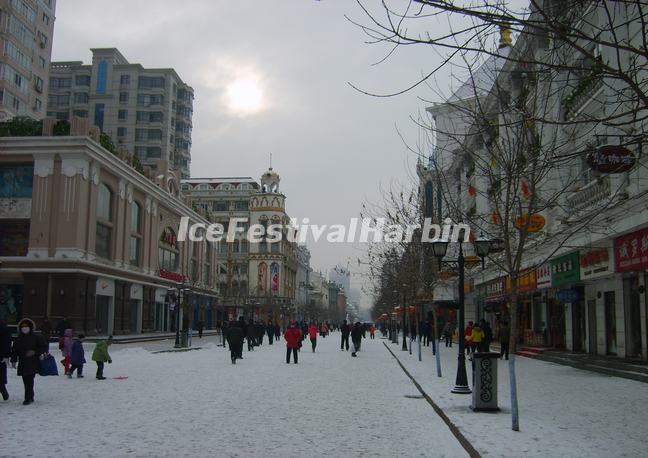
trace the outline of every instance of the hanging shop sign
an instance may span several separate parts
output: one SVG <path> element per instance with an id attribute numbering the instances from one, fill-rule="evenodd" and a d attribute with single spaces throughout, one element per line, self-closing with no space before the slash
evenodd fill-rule
<path id="1" fill-rule="evenodd" d="M 592 169 L 602 173 L 620 173 L 628 171 L 632 169 L 636 162 L 636 158 L 633 152 L 624 147 L 617 145 L 600 146 L 588 154 L 586 159 L 588 164 Z"/>
<path id="2" fill-rule="evenodd" d="M 166 289 L 158 288 L 156 288 L 155 293 L 155 302 L 158 303 L 164 303 L 166 299 L 167 291 Z"/>
<path id="3" fill-rule="evenodd" d="M 580 281 L 580 272 L 579 255 L 578 251 L 551 260 L 552 280 L 552 286 L 559 286 Z"/>
<path id="4" fill-rule="evenodd" d="M 547 262 L 536 268 L 536 285 L 537 289 L 549 288 L 552 284 L 552 274 L 551 263 Z"/>
<path id="5" fill-rule="evenodd" d="M 537 288 L 537 282 L 536 269 L 533 269 L 522 272 L 520 272 L 516 281 L 517 287 L 517 292 L 522 293 L 532 291 Z M 512 282 L 510 276 L 506 278 L 506 290 L 511 291 Z"/>
<path id="6" fill-rule="evenodd" d="M 614 240 L 614 248 L 615 272 L 626 272 L 639 271 L 648 269 L 648 227 L 638 231 L 619 237 Z"/>
<path id="7" fill-rule="evenodd" d="M 130 288 L 130 299 L 135 300 L 142 300 L 143 298 L 143 286 L 140 284 L 132 284 Z"/>
<path id="8" fill-rule="evenodd" d="M 581 294 L 577 290 L 573 289 L 564 289 L 556 292 L 556 298 L 560 301 L 564 303 L 573 303 L 579 301 L 581 298 Z"/>
<path id="9" fill-rule="evenodd" d="M 594 248 L 580 253 L 580 276 L 582 280 L 587 280 L 602 277 L 612 273 L 613 269 L 612 257 L 610 249 L 604 247 L 602 248 Z"/>
<path id="10" fill-rule="evenodd" d="M 159 275 L 160 277 L 180 283 L 184 282 L 185 278 L 184 275 L 161 268 L 160 270 L 159 268 Z"/>
<path id="11" fill-rule="evenodd" d="M 115 295 L 115 284 L 114 280 L 101 277 L 99 277 L 96 282 L 96 295 L 107 296 L 111 296 L 111 297 Z"/>
<path id="12" fill-rule="evenodd" d="M 165 243 L 170 246 L 174 248 L 177 248 L 177 237 L 173 229 L 169 227 L 166 227 L 162 232 L 161 236 L 160 237 L 160 241 Z"/>
<path id="13" fill-rule="evenodd" d="M 546 221 L 544 217 L 540 214 L 536 213 L 529 216 L 527 212 L 514 220 L 514 226 L 519 230 L 525 230 L 526 227 L 527 232 L 532 233 L 538 232 L 544 228 Z"/>
<path id="14" fill-rule="evenodd" d="M 501 277 L 490 281 L 485 284 L 484 294 L 485 296 L 486 302 L 494 302 L 501 301 L 505 300 L 506 286 L 506 277 Z"/>

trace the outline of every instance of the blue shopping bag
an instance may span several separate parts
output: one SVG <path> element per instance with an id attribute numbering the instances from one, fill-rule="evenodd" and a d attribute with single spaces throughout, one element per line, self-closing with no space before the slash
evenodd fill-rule
<path id="1" fill-rule="evenodd" d="M 40 361 L 39 368 L 39 375 L 44 376 L 58 376 L 58 370 L 56 361 L 52 355 L 47 355 L 44 359 Z"/>

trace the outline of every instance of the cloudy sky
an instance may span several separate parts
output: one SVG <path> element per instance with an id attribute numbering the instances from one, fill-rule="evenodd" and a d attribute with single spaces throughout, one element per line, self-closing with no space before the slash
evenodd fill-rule
<path id="1" fill-rule="evenodd" d="M 268 166 L 271 152 L 274 168 L 282 177 L 281 189 L 286 195 L 289 215 L 320 224 L 339 224 L 359 215 L 363 200 L 378 201 L 380 188 L 413 181 L 416 156 L 407 150 L 397 131 L 414 145 L 421 135 L 409 118 L 422 111 L 427 104 L 419 98 L 440 100 L 434 89 L 424 88 L 393 98 L 376 98 L 358 93 L 348 83 L 379 93 L 391 93 L 407 87 L 440 60 L 435 50 L 425 46 L 402 48 L 383 64 L 372 65 L 384 57 L 389 48 L 366 44 L 367 36 L 344 16 L 367 23 L 367 18 L 354 0 L 275 0 L 253 1 L 212 0 L 112 0 L 108 1 L 58 0 L 52 60 L 82 60 L 90 63 L 90 47 L 117 47 L 129 61 L 148 67 L 172 67 L 195 91 L 192 176 L 260 176 Z M 357 268 L 358 246 L 309 243 L 314 269 L 325 271 L 339 263 Z M 450 80 L 440 80 L 434 88 L 450 87 Z M 370 6 L 378 2 L 365 0 Z"/>

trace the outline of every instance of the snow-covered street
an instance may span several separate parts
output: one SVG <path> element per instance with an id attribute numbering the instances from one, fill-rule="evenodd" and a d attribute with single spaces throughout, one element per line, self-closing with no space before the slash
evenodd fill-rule
<path id="1" fill-rule="evenodd" d="M 1 455 L 40 456 L 99 456 L 132 454 L 140 456 L 282 456 L 466 456 L 466 452 L 427 402 L 415 396 L 420 394 L 379 340 L 365 340 L 358 358 L 339 350 L 339 332 L 330 337 L 318 340 L 317 352 L 312 354 L 307 340 L 297 365 L 285 363 L 285 344 L 264 345 L 252 352 L 244 351 L 244 359 L 232 366 L 227 350 L 217 346 L 218 338 L 194 339 L 194 346 L 202 346 L 202 350 L 155 354 L 150 351 L 172 346 L 170 341 L 110 347 L 113 364 L 105 366 L 108 380 L 99 381 L 94 378 L 95 363 L 86 364 L 84 379 L 60 377 L 36 377 L 36 403 L 22 406 L 22 383 L 13 370 L 9 377 L 10 401 L 2 403 Z M 92 344 L 85 344 L 86 360 L 90 360 Z M 115 376 L 128 376 L 127 380 L 116 380 Z"/>

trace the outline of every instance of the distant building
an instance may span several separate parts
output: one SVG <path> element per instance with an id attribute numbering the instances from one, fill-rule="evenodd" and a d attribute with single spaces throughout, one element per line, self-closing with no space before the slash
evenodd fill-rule
<path id="1" fill-rule="evenodd" d="M 40 120 L 45 116 L 49 82 L 49 74 L 55 16 L 56 0 L 0 0 L 0 122 L 16 116 L 25 116 Z"/>
<path id="2" fill-rule="evenodd" d="M 47 102 L 47 115 L 59 119 L 71 119 L 72 115 L 87 118 L 111 137 L 116 146 L 121 146 L 137 156 L 143 164 L 155 168 L 158 160 L 165 160 L 186 179 L 190 173 L 192 122 L 194 93 L 192 88 L 183 81 L 172 68 L 146 69 L 139 64 L 131 64 L 116 48 L 96 48 L 92 50 L 92 64 L 84 65 L 82 61 L 52 62 L 50 76 L 50 90 Z"/>
<path id="3" fill-rule="evenodd" d="M 329 281 L 332 281 L 340 285 L 345 291 L 348 295 L 351 289 L 350 282 L 350 273 L 348 269 L 338 264 L 337 266 L 332 269 L 329 273 L 328 277 Z"/>

